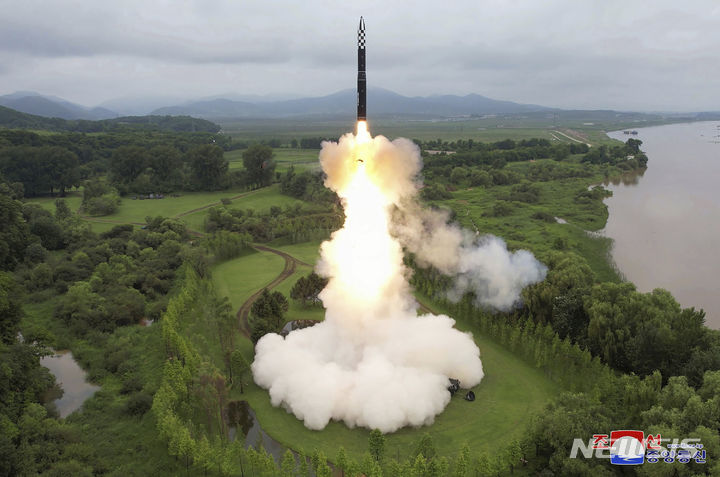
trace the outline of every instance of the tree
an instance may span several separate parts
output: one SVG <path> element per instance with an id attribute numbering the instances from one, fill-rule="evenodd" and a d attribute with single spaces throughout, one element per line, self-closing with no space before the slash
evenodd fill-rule
<path id="1" fill-rule="evenodd" d="M 248 174 L 248 179 L 251 186 L 255 188 L 266 186 L 270 184 L 274 176 L 275 164 L 273 160 L 273 152 L 270 147 L 258 144 L 254 144 L 243 152 L 243 164 Z"/>
<path id="2" fill-rule="evenodd" d="M 318 275 L 313 271 L 307 276 L 299 278 L 290 291 L 290 297 L 301 302 L 305 307 L 309 304 L 314 304 L 319 302 L 318 294 L 324 289 L 327 284 L 328 280 Z"/>
<path id="3" fill-rule="evenodd" d="M 282 477 L 294 477 L 295 475 L 296 462 L 293 453 L 288 449 L 284 454 L 281 461 L 280 465 L 280 469 Z"/>
<path id="4" fill-rule="evenodd" d="M 0 271 L 0 342 L 8 344 L 15 342 L 19 324 L 23 314 L 22 308 L 21 289 L 19 285 L 12 275 L 6 272 Z"/>
<path id="5" fill-rule="evenodd" d="M 219 146 L 209 144 L 194 147 L 189 150 L 186 155 L 186 160 L 190 165 L 192 173 L 192 180 L 198 189 L 211 191 L 223 189 L 229 185 L 229 180 L 228 173 L 229 167 L 228 162 L 224 157 L 224 152 Z"/>
<path id="6" fill-rule="evenodd" d="M 348 469 L 348 457 L 344 446 L 340 446 L 337 455 L 336 460 L 336 464 L 338 468 L 341 472 L 341 477 L 345 477 L 345 473 Z"/>
<path id="7" fill-rule="evenodd" d="M 113 183 L 128 184 L 135 180 L 144 170 L 147 167 L 148 159 L 147 149 L 139 146 L 121 146 L 114 151 L 110 160 L 109 169 Z"/>
<path id="8" fill-rule="evenodd" d="M 468 475 L 470 463 L 470 449 L 467 443 L 464 443 L 458 456 L 455 461 L 453 476 L 456 477 L 465 477 Z"/>
<path id="9" fill-rule="evenodd" d="M 277 331 L 281 328 L 284 322 L 283 318 L 289 307 L 289 303 L 283 294 L 276 291 L 271 293 L 265 288 L 259 298 L 253 304 L 251 310 L 253 317 L 260 321 L 264 322 Z"/>
<path id="10" fill-rule="evenodd" d="M 66 200 L 62 199 L 57 199 L 55 202 L 56 209 L 55 214 L 55 218 L 61 221 L 71 217 L 72 213 L 68 205 L 67 204 Z"/>
<path id="11" fill-rule="evenodd" d="M 382 461 L 385 450 L 385 445 L 386 441 L 385 437 L 379 429 L 375 429 L 371 431 L 369 438 L 369 451 L 372 456 L 378 463 Z"/>
<path id="12" fill-rule="evenodd" d="M 7 194 L 0 191 L 0 223 L 3 227 L 0 227 L 0 270 L 12 270 L 23 255 L 30 239 L 30 234 L 28 225 L 25 221 L 22 214 L 22 204 L 18 201 L 13 199 Z"/>
<path id="13" fill-rule="evenodd" d="M 429 460 L 435 457 L 436 451 L 432 437 L 429 433 L 425 432 L 421 438 L 420 442 L 419 442 L 415 452 L 416 455 L 422 455 L 425 459 Z"/>
<path id="14" fill-rule="evenodd" d="M 250 363 L 249 363 L 240 349 L 235 349 L 231 355 L 231 382 L 233 383 L 237 382 L 240 386 L 240 392 L 243 393 L 243 380 L 244 374 L 250 370 Z"/>

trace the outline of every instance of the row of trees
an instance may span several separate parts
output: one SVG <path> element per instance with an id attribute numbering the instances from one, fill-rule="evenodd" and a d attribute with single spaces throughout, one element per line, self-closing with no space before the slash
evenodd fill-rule
<path id="1" fill-rule="evenodd" d="M 273 206 L 266 212 L 258 213 L 253 209 L 237 209 L 220 206 L 209 209 L 205 222 L 205 230 L 211 234 L 221 230 L 245 234 L 251 237 L 253 241 L 265 242 L 276 239 L 283 238 L 293 243 L 305 241 L 314 238 L 326 237 L 330 232 L 337 229 L 342 222 L 343 218 L 341 214 L 333 208 L 329 209 L 318 205 L 311 208 L 302 208 L 299 204 L 294 206 L 288 206 L 284 208 Z"/>

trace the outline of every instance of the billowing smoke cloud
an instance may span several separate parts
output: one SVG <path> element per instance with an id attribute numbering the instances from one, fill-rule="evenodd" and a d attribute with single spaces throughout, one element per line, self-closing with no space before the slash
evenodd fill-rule
<path id="1" fill-rule="evenodd" d="M 312 429 L 323 429 L 331 419 L 345 422 L 349 427 L 360 426 L 391 432 L 405 426 L 429 425 L 449 402 L 448 377 L 457 378 L 465 389 L 477 385 L 484 376 L 479 351 L 470 334 L 454 329 L 455 321 L 446 316 L 417 315 L 417 304 L 408 285 L 409 272 L 403 264 L 403 246 L 416 253 L 418 260 L 457 277 L 457 293 L 472 289 L 490 305 L 500 308 L 513 305 L 523 285 L 541 279 L 544 273 L 530 253 L 509 254 L 499 238 L 477 243 L 459 229 L 447 224 L 444 215 L 422 210 L 415 202 L 417 187 L 415 180 L 422 166 L 418 149 L 412 142 L 400 139 L 391 142 L 382 136 L 371 138 L 360 122 L 358 135 L 347 134 L 337 143 L 324 143 L 319 159 L 326 174 L 326 186 L 337 192 L 343 201 L 346 218 L 344 225 L 322 244 L 318 272 L 330 278 L 320 297 L 326 310 L 325 321 L 309 328 L 293 331 L 286 338 L 270 333 L 259 340 L 252 369 L 256 383 L 269 391 L 273 405 L 285 407 Z"/>
<path id="2" fill-rule="evenodd" d="M 409 251 L 415 254 L 418 264 L 423 267 L 432 266 L 444 274 L 454 277 L 454 284 L 447 297 L 456 302 L 467 292 L 474 292 L 477 306 L 507 311 L 519 303 L 522 288 L 545 279 L 547 268 L 535 259 L 531 252 L 524 250 L 509 252 L 503 239 L 490 235 L 479 236 L 448 222 L 448 212 L 420 208 L 414 200 L 406 200 L 401 203 L 393 217 L 392 232 Z"/>

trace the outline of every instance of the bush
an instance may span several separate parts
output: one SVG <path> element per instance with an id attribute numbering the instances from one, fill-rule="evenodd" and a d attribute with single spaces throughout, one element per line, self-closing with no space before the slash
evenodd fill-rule
<path id="1" fill-rule="evenodd" d="M 125 412 L 130 415 L 141 416 L 145 414 L 152 406 L 153 397 L 146 393 L 138 392 L 129 397 L 125 407 Z"/>
<path id="2" fill-rule="evenodd" d="M 510 215 L 513 211 L 513 207 L 508 203 L 504 201 L 497 201 L 494 205 L 491 212 L 491 216 L 496 217 L 501 217 Z"/>
<path id="3" fill-rule="evenodd" d="M 539 211 L 530 216 L 534 219 L 544 221 L 550 223 L 555 223 L 556 221 L 555 217 L 553 215 L 543 211 Z"/>

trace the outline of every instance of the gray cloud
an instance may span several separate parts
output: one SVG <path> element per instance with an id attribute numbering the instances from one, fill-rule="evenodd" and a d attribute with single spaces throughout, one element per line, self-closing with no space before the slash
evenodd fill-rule
<path id="1" fill-rule="evenodd" d="M 720 65 L 716 58 L 720 47 L 720 6 L 711 0 L 628 2 L 616 0 L 588 3 L 565 0 L 505 2 L 498 0 L 466 0 L 442 3 L 421 0 L 408 4 L 370 0 L 360 3 L 322 1 L 312 2 L 139 1 L 95 2 L 88 0 L 62 0 L 54 2 L 0 0 L 3 15 L 0 21 L 0 93 L 31 89 L 91 105 L 116 96 L 159 93 L 186 96 L 208 95 L 223 91 L 264 94 L 271 93 L 324 94 L 353 86 L 355 33 L 358 16 L 364 14 L 368 25 L 368 66 L 370 83 L 409 95 L 478 93 L 497 98 L 570 108 L 575 107 L 696 110 L 720 108 Z"/>

